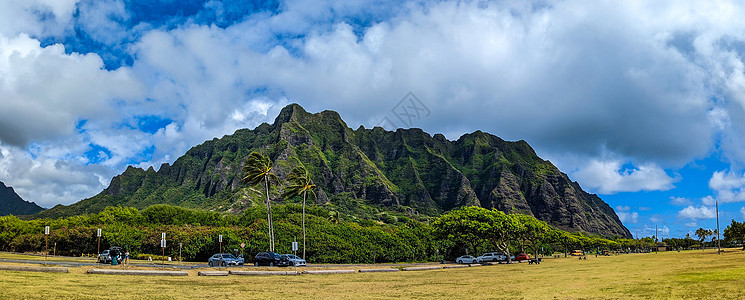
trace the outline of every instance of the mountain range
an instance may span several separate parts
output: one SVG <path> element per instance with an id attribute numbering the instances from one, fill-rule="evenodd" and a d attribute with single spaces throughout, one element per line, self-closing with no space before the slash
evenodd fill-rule
<path id="1" fill-rule="evenodd" d="M 0 216 L 9 215 L 32 215 L 44 210 L 44 209 L 33 202 L 28 202 L 22 199 L 15 191 L 12 187 L 8 187 L 2 182 L 0 182 Z"/>
<path id="2" fill-rule="evenodd" d="M 129 167 L 121 174 L 113 178 L 108 188 L 97 195 L 68 206 L 59 205 L 34 217 L 58 217 L 98 212 L 109 206 L 131 206 L 141 209 L 154 204 L 166 204 L 238 214 L 249 205 L 261 205 L 264 197 L 260 188 L 240 184 L 242 168 L 251 151 L 258 151 L 268 156 L 274 163 L 274 171 L 280 180 L 295 166 L 304 165 L 317 187 L 315 203 L 339 211 L 354 219 L 377 219 L 390 214 L 409 217 L 436 216 L 454 208 L 472 205 L 531 215 L 560 229 L 626 237 L 632 237 L 612 208 L 597 196 L 586 192 L 548 161 L 540 159 L 526 141 L 511 142 L 481 131 L 465 134 L 453 142 L 441 134 L 431 135 L 417 128 L 388 131 L 379 127 L 350 129 L 336 111 L 309 113 L 295 103 L 282 109 L 273 124 L 264 123 L 254 129 L 240 129 L 233 134 L 207 141 L 190 149 L 172 164 L 162 164 L 158 170 Z M 292 199 L 281 199 L 281 186 L 272 190 L 272 200 L 280 202 L 297 201 Z"/>

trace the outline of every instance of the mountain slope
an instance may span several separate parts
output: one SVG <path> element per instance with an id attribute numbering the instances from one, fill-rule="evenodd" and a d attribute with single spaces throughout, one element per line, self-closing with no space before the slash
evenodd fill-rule
<path id="1" fill-rule="evenodd" d="M 621 223 L 613 210 L 597 196 L 586 193 L 548 161 L 540 159 L 525 141 L 509 142 L 480 131 L 464 135 L 454 142 L 439 134 L 432 136 L 419 129 L 399 129 L 394 132 L 377 127 L 372 129 L 359 128 L 355 130 L 348 127 L 336 112 L 328 111 L 311 114 L 295 103 L 283 109 L 272 125 L 263 124 L 252 130 L 242 129 L 232 134 L 195 146 L 172 164 L 163 164 L 157 172 L 153 169 L 144 170 L 131 167 L 112 179 L 110 186 L 98 195 L 69 206 L 58 206 L 38 215 L 43 218 L 96 212 L 111 204 L 141 208 L 160 203 L 238 213 L 249 205 L 256 205 L 263 201 L 260 190 L 240 185 L 240 176 L 245 159 L 251 151 L 262 151 L 275 162 L 275 172 L 281 179 L 295 165 L 304 164 L 319 187 L 317 202 L 360 218 L 374 218 L 389 211 L 414 217 L 421 215 L 435 216 L 456 207 L 473 205 L 532 215 L 561 229 L 631 237 L 630 233 Z M 283 201 L 277 197 L 281 191 L 274 190 L 273 200 Z"/>
<path id="2" fill-rule="evenodd" d="M 33 202 L 24 201 L 20 196 L 16 194 L 12 187 L 6 187 L 4 183 L 0 181 L 0 216 L 9 215 L 32 215 L 44 210 L 44 209 Z"/>

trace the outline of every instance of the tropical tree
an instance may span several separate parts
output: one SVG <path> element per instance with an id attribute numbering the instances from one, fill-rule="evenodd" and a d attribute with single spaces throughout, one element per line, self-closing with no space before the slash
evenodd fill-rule
<path id="1" fill-rule="evenodd" d="M 488 228 L 486 237 L 495 244 L 495 246 L 506 255 L 508 264 L 511 262 L 510 251 L 509 246 L 510 242 L 516 239 L 520 226 L 516 215 L 508 215 L 501 211 L 492 208 L 490 216 L 491 218 L 491 228 Z"/>
<path id="2" fill-rule="evenodd" d="M 707 237 L 713 234 L 712 230 L 700 228 L 695 231 L 695 235 L 699 238 L 700 243 L 701 241 L 701 245 L 702 251 L 704 248 L 704 242 Z"/>
<path id="3" fill-rule="evenodd" d="M 245 165 L 243 169 L 243 177 L 241 181 L 243 183 L 253 186 L 263 182 L 265 187 L 267 211 L 267 218 L 269 229 L 269 243 L 270 251 L 274 252 L 274 233 L 272 220 L 271 201 L 270 202 L 269 188 L 271 183 L 279 181 L 278 180 L 275 174 L 271 173 L 272 168 L 272 164 L 269 158 L 257 152 L 252 152 L 248 157 Z"/>
<path id="4" fill-rule="evenodd" d="M 738 242 L 743 245 L 743 249 L 745 252 L 745 222 L 737 222 L 734 220 L 732 220 L 732 223 L 726 227 L 723 234 L 726 241 L 731 242 Z"/>
<path id="5" fill-rule="evenodd" d="M 292 171 L 288 174 L 287 179 L 288 183 L 284 197 L 291 198 L 302 194 L 303 198 L 302 209 L 302 219 L 303 241 L 303 260 L 306 256 L 306 237 L 305 214 L 306 200 L 309 191 L 314 198 L 315 198 L 314 190 L 316 187 L 311 180 L 307 170 L 303 166 L 299 166 L 292 169 Z"/>
<path id="6" fill-rule="evenodd" d="M 454 245 L 465 245 L 475 252 L 477 247 L 483 243 L 484 232 L 489 226 L 488 210 L 474 206 L 469 207 L 464 207 L 450 211 L 433 221 L 432 225 L 434 237 L 439 240 L 447 241 Z"/>
<path id="7" fill-rule="evenodd" d="M 519 225 L 517 229 L 516 236 L 521 242 L 521 244 L 530 243 L 533 247 L 535 257 L 537 258 L 538 252 L 538 241 L 548 238 L 548 234 L 551 228 L 548 224 L 535 218 L 536 217 L 520 214 L 511 214 L 511 217 L 515 219 Z"/>

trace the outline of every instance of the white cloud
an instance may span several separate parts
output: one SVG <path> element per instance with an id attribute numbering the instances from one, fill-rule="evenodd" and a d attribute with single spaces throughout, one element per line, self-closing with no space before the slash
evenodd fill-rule
<path id="1" fill-rule="evenodd" d="M 636 212 L 628 212 L 618 211 L 617 214 L 619 218 L 623 223 L 627 223 L 636 224 L 638 221 L 639 214 Z"/>
<path id="2" fill-rule="evenodd" d="M 33 140 L 45 140 L 74 134 L 76 123 L 82 119 L 105 119 L 116 113 L 114 105 L 117 101 L 137 98 L 143 96 L 143 87 L 128 69 L 124 68 L 114 71 L 103 70 L 103 63 L 96 54 L 66 54 L 62 45 L 57 44 L 41 48 L 39 41 L 22 34 L 12 38 L 0 37 L 0 91 L 3 107 L 0 111 L 0 140 L 7 144 L 25 146 Z"/>
<path id="3" fill-rule="evenodd" d="M 643 165 L 636 169 L 630 169 L 622 170 L 622 166 L 620 161 L 608 161 L 592 160 L 587 164 L 572 174 L 572 176 L 582 183 L 583 187 L 602 194 L 610 194 L 618 192 L 626 192 L 668 190 L 674 187 L 673 183 L 680 179 L 671 177 L 662 169 L 654 165 Z"/>
<path id="4" fill-rule="evenodd" d="M 629 211 L 631 208 L 629 206 L 625 206 L 619 205 L 615 207 L 616 211 Z"/>
<path id="5" fill-rule="evenodd" d="M 687 206 L 678 212 L 678 216 L 682 218 L 691 219 L 695 220 L 698 219 L 709 219 L 716 218 L 716 211 L 714 207 L 701 206 L 697 207 L 693 206 Z"/>
<path id="6" fill-rule="evenodd" d="M 723 155 L 734 163 L 745 162 L 745 52 L 745 24 L 740 17 L 745 11 L 738 3 L 622 2 L 550 2 L 543 7 L 521 2 L 440 2 L 392 4 L 365 29 L 341 22 L 348 15 L 364 14 L 373 5 L 366 2 L 322 3 L 290 0 L 277 14 L 258 13 L 226 28 L 188 24 L 151 29 L 146 23 L 137 26 L 138 36 L 123 31 L 130 17 L 122 1 L 88 2 L 47 0 L 3 2 L 0 6 L 0 93 L 4 109 L 0 113 L 0 138 L 4 145 L 41 145 L 50 160 L 71 163 L 91 143 L 100 144 L 112 153 L 99 164 L 118 171 L 126 161 L 157 164 L 175 159 L 192 145 L 273 119 L 283 104 L 298 102 L 310 110 L 337 109 L 351 127 L 376 125 L 407 92 L 414 92 L 433 113 L 413 124 L 431 133 L 446 132 L 450 138 L 479 129 L 513 140 L 524 139 L 579 181 L 586 188 L 599 193 L 670 190 L 679 179 L 664 171 L 707 155 L 720 137 Z M 98 41 L 108 43 L 135 41 L 123 46 L 135 60 L 131 68 L 104 71 L 100 55 L 69 53 L 60 45 L 41 47 L 38 39 L 67 33 L 78 27 Z M 144 112 L 174 121 L 152 135 L 114 126 Z M 737 176 L 724 175 L 711 181 L 722 203 L 743 198 Z M 149 147 L 156 147 L 150 161 L 137 153 Z M 85 133 L 76 130 L 76 122 L 89 119 Z M 59 153 L 68 143 L 81 142 L 68 154 Z M 47 12 L 55 17 L 40 21 L 33 11 Z M 79 24 L 70 24 L 76 9 Z M 277 36 L 291 36 L 277 42 Z"/>
<path id="7" fill-rule="evenodd" d="M 34 157 L 16 147 L 7 146 L 0 143 L 0 180 L 8 186 L 12 186 L 15 190 L 24 200 L 36 202 L 40 206 L 48 208 L 58 204 L 70 204 L 84 198 L 90 197 L 98 193 L 107 186 L 114 173 L 108 168 L 97 165 L 87 165 L 83 162 L 69 159 L 50 157 L 48 153 L 69 151 L 76 152 L 80 149 L 67 148 L 61 149 L 59 145 L 53 145 L 51 151 L 40 149 L 44 156 Z M 76 142 L 68 146 L 78 147 Z M 51 146 L 38 146 L 44 148 Z"/>
<path id="8" fill-rule="evenodd" d="M 745 174 L 741 175 L 731 171 L 715 171 L 709 182 L 709 187 L 715 194 L 715 196 L 707 196 L 701 199 L 705 205 L 713 205 L 717 202 L 722 203 L 736 202 L 745 201 Z"/>
<path id="9" fill-rule="evenodd" d="M 740 210 L 741 216 L 744 221 L 745 219 L 745 207 L 742 207 Z"/>
<path id="10" fill-rule="evenodd" d="M 689 206 L 693 204 L 693 203 L 690 199 L 682 197 L 677 197 L 671 196 L 670 199 L 671 200 L 670 203 L 677 206 Z"/>

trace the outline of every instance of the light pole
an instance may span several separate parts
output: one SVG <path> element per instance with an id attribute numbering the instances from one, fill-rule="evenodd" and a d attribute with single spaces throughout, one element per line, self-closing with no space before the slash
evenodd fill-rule
<path id="1" fill-rule="evenodd" d="M 721 250 L 720 237 L 720 233 L 718 209 L 718 201 L 715 202 L 716 207 L 717 225 L 717 238 L 718 250 L 718 254 L 721 255 Z"/>

